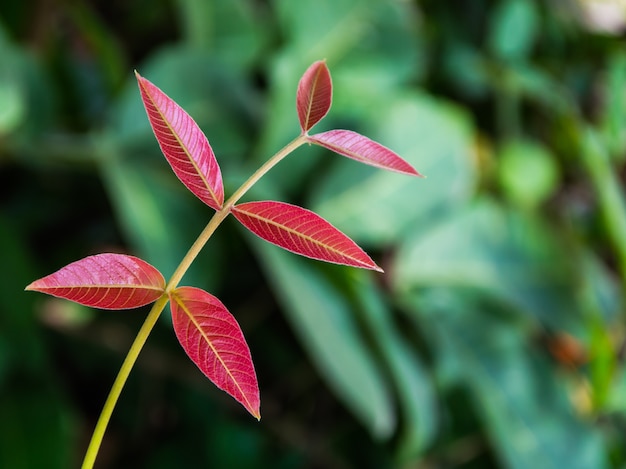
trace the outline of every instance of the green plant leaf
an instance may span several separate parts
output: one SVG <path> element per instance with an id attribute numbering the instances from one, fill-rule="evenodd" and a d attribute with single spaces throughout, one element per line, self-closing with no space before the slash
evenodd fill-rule
<path id="1" fill-rule="evenodd" d="M 603 99 L 604 103 L 602 119 L 602 128 L 606 145 L 609 149 L 611 156 L 623 163 L 626 146 L 626 97 L 624 93 L 626 86 L 626 54 L 622 49 L 618 48 L 615 53 L 610 56 L 608 66 L 608 71 L 605 78 L 606 82 L 603 88 L 604 97 Z"/>
<path id="2" fill-rule="evenodd" d="M 504 143 L 500 150 L 498 172 L 501 186 L 511 201 L 522 207 L 535 208 L 547 199 L 557 188 L 559 180 L 559 169 L 554 157 L 547 148 L 536 142 L 521 140 L 516 140 Z"/>
<path id="3" fill-rule="evenodd" d="M 366 116 L 371 124 L 365 133 L 380 143 L 391 148 L 427 177 L 423 180 L 401 178 L 390 173 L 372 170 L 366 167 L 356 167 L 349 162 L 339 160 L 318 187 L 312 197 L 311 208 L 336 226 L 351 226 L 351 236 L 362 242 L 380 245 L 398 241 L 411 225 L 428 220 L 429 224 L 447 212 L 457 207 L 469 197 L 475 180 L 475 172 L 473 159 L 471 126 L 466 116 L 453 106 L 417 93 L 397 94 L 385 103 L 381 101 L 376 113 Z"/>
<path id="4" fill-rule="evenodd" d="M 455 370 L 458 380 L 469 389 L 495 451 L 505 467 L 515 469 L 538 468 L 542 469 L 575 468 L 608 468 L 607 455 L 598 431 L 573 412 L 561 377 L 529 347 L 524 331 L 518 324 L 503 320 L 499 307 L 474 294 L 463 294 L 460 290 L 439 289 L 405 297 L 409 315 L 418 321 L 418 327 L 426 332 L 438 355 L 446 356 L 447 360 L 456 362 Z"/>
<path id="5" fill-rule="evenodd" d="M 443 70 L 446 80 L 455 86 L 462 95 L 474 98 L 483 98 L 490 93 L 491 80 L 490 65 L 487 59 L 481 51 L 464 41 L 457 38 L 450 41 L 447 52 L 442 59 L 443 61 Z M 458 72 L 463 69 L 463 73 Z"/>
<path id="6" fill-rule="evenodd" d="M 0 55 L 2 59 L 2 66 L 0 70 L 0 137 L 15 133 L 16 140 L 24 144 L 29 143 L 52 124 L 54 112 L 54 94 L 51 89 L 49 78 L 40 63 L 24 49 L 12 44 L 5 35 L 0 23 Z"/>
<path id="7" fill-rule="evenodd" d="M 622 366 L 615 374 L 615 378 L 612 383 L 608 400 L 605 404 L 603 410 L 609 412 L 619 412 L 626 415 L 626 369 Z"/>
<path id="8" fill-rule="evenodd" d="M 358 330 L 346 299 L 336 287 L 305 261 L 276 247 L 250 237 L 266 271 L 271 284 L 286 316 L 317 369 L 329 387 L 345 405 L 369 430 L 376 437 L 389 437 L 395 426 L 395 415 L 386 384 L 371 353 Z"/>
<path id="9" fill-rule="evenodd" d="M 305 0 L 295 3 L 288 0 L 274 0 L 280 25 L 289 39 L 289 53 L 303 58 L 305 66 L 321 57 L 333 64 L 332 69 L 341 65 L 347 70 L 356 66 L 360 72 L 364 72 L 363 66 L 367 65 L 375 77 L 382 70 L 389 68 L 388 75 L 395 75 L 394 83 L 404 80 L 419 68 L 419 46 L 418 24 L 419 12 L 412 4 L 392 3 L 382 0 L 373 0 L 366 3 L 359 0 Z M 360 78 L 365 80 L 368 74 L 364 73 Z"/>
<path id="10" fill-rule="evenodd" d="M 433 382 L 425 365 L 420 357 L 394 324 L 392 311 L 386 303 L 379 288 L 371 276 L 360 272 L 351 272 L 350 278 L 356 278 L 353 287 L 354 297 L 367 328 L 385 362 L 396 391 L 402 412 L 402 430 L 398 444 L 397 457 L 400 463 L 405 464 L 416 461 L 434 439 L 439 425 L 438 404 Z"/>
<path id="11" fill-rule="evenodd" d="M 566 328 L 580 322 L 581 317 L 575 303 L 576 284 L 573 275 L 573 258 L 563 239 L 557 240 L 539 220 L 511 211 L 507 211 L 488 199 L 480 199 L 427 232 L 408 237 L 397 252 L 393 268 L 395 272 L 394 280 L 397 291 L 405 292 L 425 287 L 440 286 L 477 289 L 504 300 L 510 305 L 558 329 Z"/>
<path id="12" fill-rule="evenodd" d="M 88 105 L 99 99 L 108 98 L 116 91 L 123 82 L 123 78 L 129 69 L 127 51 L 118 40 L 111 24 L 104 21 L 94 7 L 88 3 L 77 2 L 67 7 L 67 12 L 71 19 L 73 28 L 77 29 L 83 41 L 89 43 L 89 59 L 82 57 L 74 64 L 77 68 L 86 67 L 86 62 L 89 63 L 88 67 L 95 67 L 102 82 L 96 84 L 88 79 L 77 70 L 77 76 L 74 81 L 79 88 L 80 97 L 85 98 L 83 105 Z M 94 100 L 93 96 L 96 86 L 100 95 Z"/>
<path id="13" fill-rule="evenodd" d="M 229 68 L 243 69 L 253 65 L 268 44 L 271 28 L 268 24 L 269 17 L 264 9 L 264 5 L 246 0 L 237 0 L 210 2 L 203 0 L 178 0 L 177 5 L 182 21 L 182 32 L 187 46 L 200 51 L 204 54 L 212 56 Z"/>
<path id="14" fill-rule="evenodd" d="M 22 123 L 26 115 L 26 96 L 18 78 L 9 74 L 5 68 L 0 73 L 0 135 L 7 135 Z"/>
<path id="15" fill-rule="evenodd" d="M 524 59 L 528 56 L 533 45 L 539 28 L 539 17 L 535 3 L 524 0 L 506 0 L 499 3 L 491 18 L 491 27 L 489 39 L 490 47 L 499 59 L 511 61 Z"/>

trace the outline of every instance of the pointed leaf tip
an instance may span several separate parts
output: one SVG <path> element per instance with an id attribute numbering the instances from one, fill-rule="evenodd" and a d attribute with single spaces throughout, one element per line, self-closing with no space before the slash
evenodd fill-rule
<path id="1" fill-rule="evenodd" d="M 217 298 L 201 289 L 193 287 L 179 287 L 170 293 L 171 307 L 174 330 L 179 341 L 189 357 L 216 386 L 229 394 L 240 403 L 256 418 L 260 421 L 260 398 L 258 384 L 250 352 L 239 325 L 223 304 Z"/>
<path id="2" fill-rule="evenodd" d="M 256 235 L 269 242 L 289 251 L 311 258 L 327 262 L 374 270 L 382 272 L 381 268 L 351 239 L 318 215 L 313 212 L 297 206 L 281 202 L 269 201 L 243 203 L 235 206 L 231 211 L 237 220 Z"/>
<path id="3" fill-rule="evenodd" d="M 346 130 L 333 130 L 321 133 L 310 136 L 306 139 L 310 142 L 324 147 L 334 152 L 372 166 L 418 177 L 423 177 L 420 173 L 415 170 L 411 165 L 393 151 L 382 145 L 364 136 L 352 131 Z"/>
<path id="4" fill-rule="evenodd" d="M 297 112 L 303 134 L 307 132 L 327 114 L 330 108 L 332 100 L 332 82 L 329 70 L 324 61 L 316 61 L 304 73 L 298 85 L 296 101 Z"/>
<path id="5" fill-rule="evenodd" d="M 164 155 L 178 178 L 192 193 L 209 206 L 217 210 L 221 209 L 224 198 L 223 183 L 219 166 L 208 140 L 194 120 L 176 103 L 151 82 L 141 76 L 135 71 L 143 103 L 155 136 Z"/>
<path id="6" fill-rule="evenodd" d="M 158 270 L 146 262 L 138 258 L 126 255 L 106 253 L 87 257 L 67 265 L 56 272 L 33 282 L 27 286 L 26 290 L 37 291 L 68 300 L 87 306 L 104 309 L 127 309 L 139 307 L 156 301 L 164 292 L 165 280 Z"/>

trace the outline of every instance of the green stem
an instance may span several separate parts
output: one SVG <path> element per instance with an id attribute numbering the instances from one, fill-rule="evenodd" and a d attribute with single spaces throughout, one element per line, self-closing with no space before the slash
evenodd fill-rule
<path id="1" fill-rule="evenodd" d="M 120 394 L 141 350 L 164 308 L 168 301 L 167 295 L 163 295 L 156 301 L 138 333 L 119 371 L 104 405 L 95 428 L 83 462 L 82 469 L 92 469 L 107 426 Z"/>
<path id="2" fill-rule="evenodd" d="M 618 268 L 622 278 L 622 283 L 626 286 L 626 205 L 618 177 L 611 165 L 609 158 L 598 137 L 592 129 L 586 129 L 584 144 L 581 152 L 582 158 L 598 197 L 598 202 L 601 210 L 608 236 L 616 255 Z"/>
<path id="3" fill-rule="evenodd" d="M 217 211 L 199 236 L 190 248 L 170 279 L 167 285 L 166 291 L 172 291 L 176 287 L 191 264 L 213 233 L 230 212 L 232 208 L 239 199 L 264 175 L 279 162 L 296 149 L 307 141 L 306 135 L 302 134 L 297 137 L 280 150 L 252 174 L 231 196 L 224 204 L 221 210 Z"/>
<path id="4" fill-rule="evenodd" d="M 82 465 L 82 469 L 89 469 L 93 468 L 103 437 L 118 399 L 141 350 L 169 299 L 168 294 L 163 294 L 154 304 L 138 333 L 120 369 L 102 410 L 95 428 Z M 214 215 L 193 244 L 181 262 L 168 282 L 165 293 L 171 292 L 178 284 L 207 241 L 230 212 L 235 203 L 266 173 L 289 154 L 308 140 L 306 134 L 301 134 L 284 147 L 268 160 L 243 183 Z"/>

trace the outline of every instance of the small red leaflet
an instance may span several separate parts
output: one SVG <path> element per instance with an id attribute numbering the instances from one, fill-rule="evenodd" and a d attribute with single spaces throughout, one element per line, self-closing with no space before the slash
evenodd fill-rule
<path id="1" fill-rule="evenodd" d="M 374 141 L 364 136 L 352 131 L 346 130 L 333 130 L 306 137 L 309 142 L 322 146 L 341 155 L 345 156 L 366 164 L 380 168 L 415 176 L 424 177 L 412 167 L 412 166 L 393 151 Z"/>
<path id="2" fill-rule="evenodd" d="M 136 257 L 121 254 L 105 253 L 87 257 L 67 265 L 56 272 L 33 282 L 25 289 L 37 291 L 73 301 L 87 306 L 105 309 L 127 309 L 134 308 L 154 302 L 163 294 L 165 286 L 165 280 L 158 270 L 146 262 Z"/>
<path id="3" fill-rule="evenodd" d="M 332 102 L 332 83 L 330 73 L 326 65 L 325 61 L 317 61 L 308 68 L 303 75 L 299 83 L 297 91 L 296 102 L 297 112 L 302 132 L 306 133 L 328 113 Z"/>
<path id="4" fill-rule="evenodd" d="M 258 384 L 250 352 L 238 323 L 218 299 L 205 291 L 194 287 L 179 287 L 170 293 L 173 326 L 178 339 L 188 356 L 215 385 L 229 394 L 244 406 L 255 418 L 260 419 L 260 400 Z"/>
<path id="5" fill-rule="evenodd" d="M 190 191 L 206 204 L 217 210 L 221 209 L 224 198 L 223 184 L 219 165 L 207 138 L 192 118 L 176 103 L 151 82 L 136 73 L 142 99 L 155 136 L 163 153 L 176 175 Z"/>
<path id="6" fill-rule="evenodd" d="M 383 272 L 362 249 L 347 236 L 321 217 L 313 212 L 297 206 L 281 202 L 271 201 L 241 203 L 232 208 L 235 217 L 247 228 L 262 239 L 295 253 L 318 260 L 374 270 Z"/>

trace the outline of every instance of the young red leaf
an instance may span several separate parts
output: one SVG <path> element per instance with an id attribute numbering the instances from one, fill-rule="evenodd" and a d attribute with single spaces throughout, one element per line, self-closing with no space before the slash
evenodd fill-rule
<path id="1" fill-rule="evenodd" d="M 215 297 L 200 289 L 193 287 L 179 287 L 170 293 L 173 326 L 178 339 L 188 356 L 215 385 L 229 394 L 240 403 L 256 418 L 260 419 L 260 401 L 258 384 L 249 349 L 239 325 L 223 304 Z"/>
<path id="2" fill-rule="evenodd" d="M 298 85 L 296 102 L 297 108 L 297 112 L 302 131 L 306 133 L 327 114 L 330 108 L 332 100 L 332 83 L 330 73 L 326 65 L 325 61 L 317 61 L 308 68 L 303 75 Z"/>
<path id="3" fill-rule="evenodd" d="M 220 169 L 212 149 L 206 137 L 192 118 L 183 109 L 151 82 L 136 73 L 142 99 L 153 131 L 163 153 L 177 176 L 192 193 L 209 206 L 217 210 L 221 209 L 224 198 L 223 184 Z"/>
<path id="4" fill-rule="evenodd" d="M 311 258 L 333 263 L 375 270 L 383 272 L 363 250 L 348 237 L 318 215 L 303 208 L 282 202 L 268 201 L 250 202 L 237 205 L 232 209 L 233 214 L 242 224 L 256 235 L 269 242 L 292 252 Z"/>
<path id="5" fill-rule="evenodd" d="M 363 163 L 380 168 L 415 176 L 424 177 L 412 167 L 412 166 L 393 151 L 374 141 L 353 131 L 345 130 L 333 130 L 309 136 L 307 140 L 312 143 L 322 146 L 341 155 L 351 158 Z"/>
<path id="6" fill-rule="evenodd" d="M 159 270 L 141 259 L 127 255 L 106 253 L 87 257 L 67 265 L 56 272 L 33 282 L 25 289 L 37 291 L 73 301 L 87 306 L 105 309 L 130 309 L 148 304 L 156 300 L 164 293 L 165 281 Z"/>

